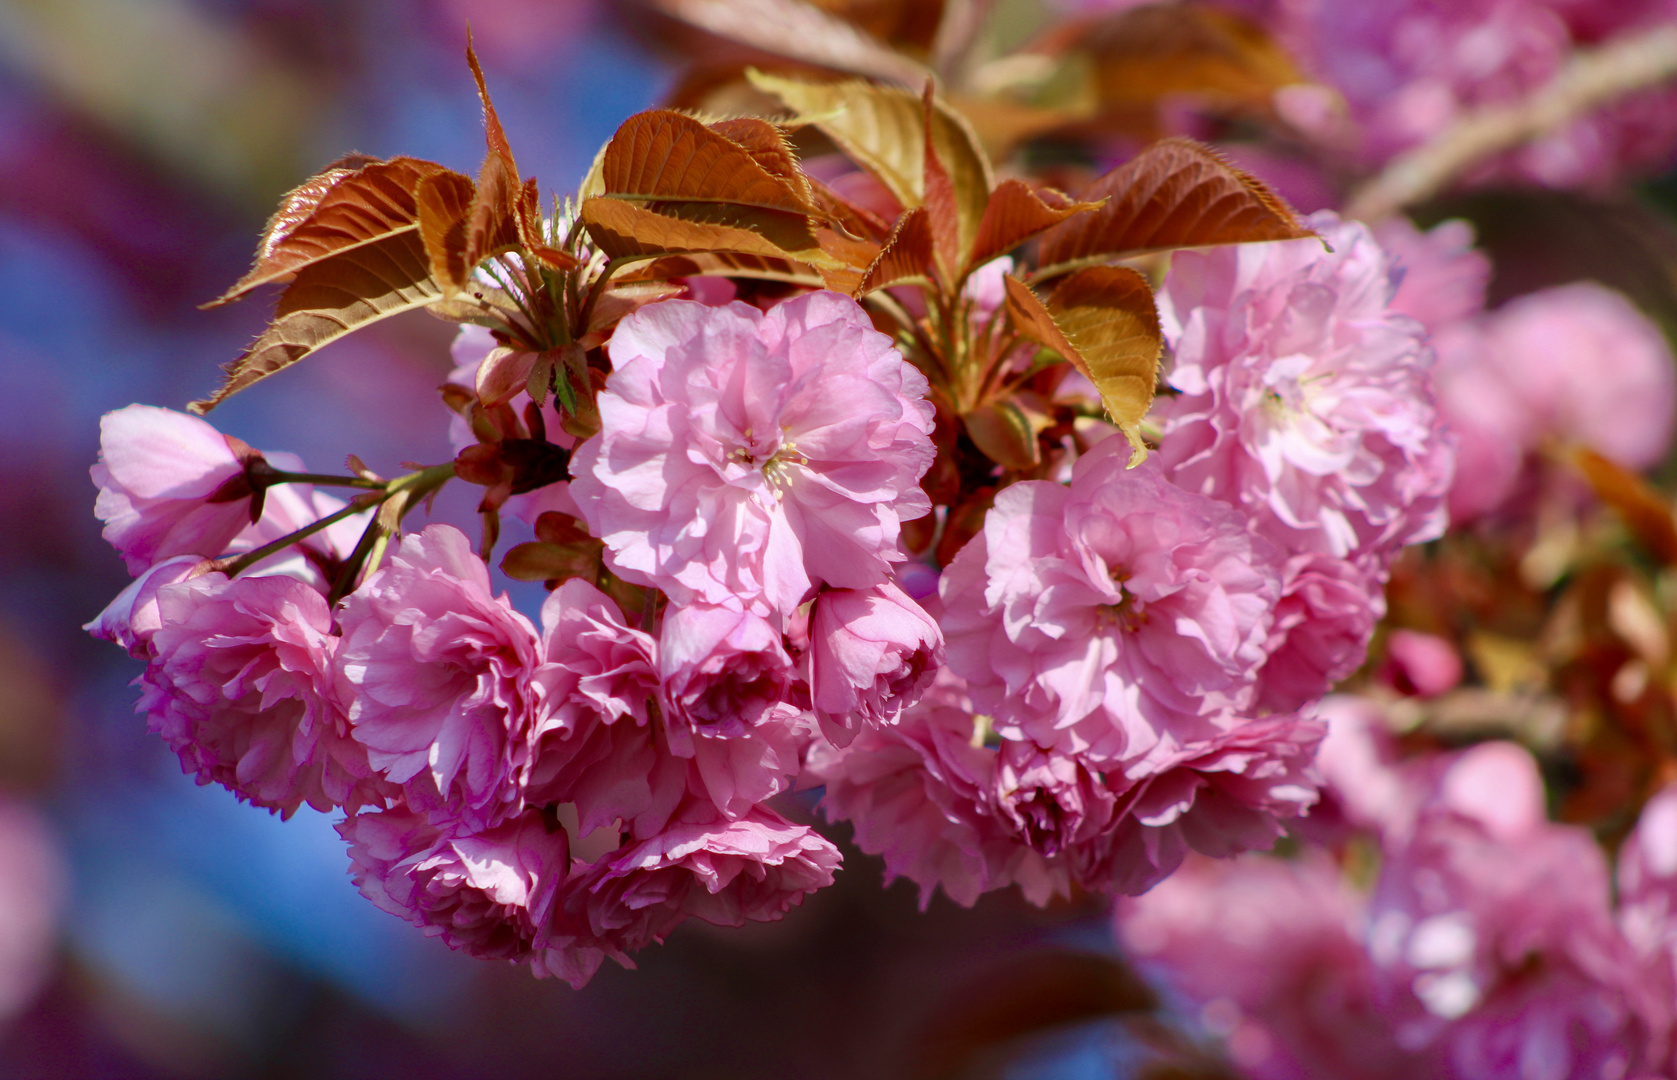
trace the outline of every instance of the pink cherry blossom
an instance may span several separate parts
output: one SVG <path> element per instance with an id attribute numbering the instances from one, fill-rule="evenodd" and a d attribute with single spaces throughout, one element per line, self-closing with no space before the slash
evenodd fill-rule
<path id="1" fill-rule="evenodd" d="M 616 603 L 587 582 L 573 577 L 551 593 L 543 607 L 543 661 L 531 677 L 540 703 L 534 731 L 535 746 L 525 797 L 530 804 L 573 803 L 577 808 L 580 836 L 623 820 L 648 834 L 660 829 L 685 791 L 686 766 L 656 744 L 649 727 L 659 689 L 655 641 L 648 634 L 628 627 Z"/>
<path id="2" fill-rule="evenodd" d="M 1244 723 L 1207 740 L 1166 752 L 1158 752 L 1118 773 L 1108 773 L 1107 783 L 1119 797 L 1114 827 L 1097 840 L 1069 853 L 1077 879 L 1088 889 L 1132 895 L 1142 893 L 1173 872 L 1190 850 L 1222 859 L 1249 850 L 1267 849 L 1284 834 L 1283 820 L 1300 817 L 1317 801 L 1319 781 L 1313 762 L 1326 729 L 1319 723 L 1290 714 Z"/>
<path id="3" fill-rule="evenodd" d="M 808 893 L 830 884 L 842 858 L 836 848 L 806 826 L 794 825 L 764 807 L 736 820 L 678 821 L 656 835 L 602 856 L 567 882 L 543 954 L 534 962 L 537 973 L 557 975 L 577 987 L 586 983 L 607 955 L 627 967 L 635 966 L 626 954 L 662 940 L 682 921 L 689 916 L 726 927 L 779 919 Z"/>
<path id="4" fill-rule="evenodd" d="M 410 807 L 432 813 L 438 824 L 456 818 L 472 829 L 486 828 L 519 811 L 531 756 L 536 712 L 530 677 L 541 657 L 541 641 L 529 620 L 491 592 L 487 569 L 457 528 L 436 524 L 404 538 L 389 562 L 346 599 L 340 613 L 343 639 L 336 667 L 348 684 L 353 738 L 366 746 L 370 764 L 393 783 L 402 784 Z"/>
<path id="5" fill-rule="evenodd" d="M 349 816 L 337 829 L 350 846 L 353 879 L 363 895 L 378 906 L 469 954 L 517 962 L 531 960 L 546 932 L 553 907 L 570 867 L 568 834 L 558 821 L 542 811 L 528 810 L 484 832 L 466 833 L 435 827 L 421 814 L 399 809 Z"/>
<path id="6" fill-rule="evenodd" d="M 955 558 L 940 580 L 949 667 L 967 680 L 977 710 L 993 716 L 1001 737 L 1094 756 L 1102 762 L 1134 761 L 1201 740 L 1220 730 L 1224 710 L 1248 706 L 1265 650 L 1279 587 L 1279 563 L 1274 547 L 1252 533 L 1235 509 L 1166 483 L 1152 463 L 1130 470 L 1120 440 L 1107 439 L 1076 462 L 1069 487 L 1042 481 L 1017 482 L 998 493 L 983 530 Z"/>
<path id="7" fill-rule="evenodd" d="M 810 628 L 810 691 L 814 709 L 826 736 L 840 746 L 848 742 L 857 726 L 893 723 L 903 710 L 914 703 L 935 676 L 942 661 L 942 636 L 936 622 L 895 584 L 890 582 L 865 590 L 826 590 L 817 596 Z"/>
<path id="8" fill-rule="evenodd" d="M 1039 905 L 1070 890 L 1068 872 L 1020 839 L 1018 828 L 996 813 L 997 750 L 975 742 L 975 718 L 960 680 L 944 668 L 921 702 L 907 709 L 894 725 L 862 728 L 850 744 L 842 749 L 821 741 L 812 748 L 802 783 L 825 785 L 822 808 L 830 819 L 851 821 L 856 845 L 866 852 L 884 856 L 887 884 L 901 876 L 917 883 L 923 910 L 937 888 L 962 906 L 971 906 L 981 893 L 1017 882 L 1026 898 Z"/>
<path id="9" fill-rule="evenodd" d="M 1451 1062 L 1455 1076 L 1522 1077 L 1540 1061 L 1548 1076 L 1636 1075 L 1646 1064 L 1650 1040 L 1666 1029 L 1668 1011 L 1613 921 L 1607 868 L 1600 848 L 1584 830 L 1541 823 L 1512 831 L 1460 813 L 1436 812 L 1423 815 L 1409 841 L 1388 852 L 1369 912 L 1370 952 L 1382 981 L 1398 999 L 1391 1025 L 1402 1045 L 1434 1049 Z"/>
<path id="10" fill-rule="evenodd" d="M 324 597 L 314 588 L 285 576 L 227 577 L 213 573 L 161 587 L 156 593 L 158 627 L 150 636 L 152 661 L 144 673 L 141 711 L 202 785 L 216 781 L 252 803 L 290 815 L 303 801 L 322 811 L 338 806 L 382 805 L 390 787 L 374 779 L 364 748 L 349 737 L 348 722 L 335 680 L 333 661 L 339 644 Z"/>
<path id="11" fill-rule="evenodd" d="M 665 613 L 659 645 L 659 662 L 668 719 L 674 732 L 695 731 L 724 736 L 738 736 L 774 718 L 788 693 L 794 674 L 792 662 L 775 627 L 762 616 L 724 606 L 697 604 L 671 608 Z"/>
<path id="12" fill-rule="evenodd" d="M 1549 440 L 1584 444 L 1629 467 L 1646 468 L 1662 459 L 1671 442 L 1677 407 L 1677 364 L 1660 330 L 1619 294 L 1593 283 L 1583 282 L 1528 294 L 1474 320 L 1451 326 L 1439 334 L 1437 380 L 1441 409 L 1458 439 L 1461 468 L 1450 494 L 1451 516 L 1463 521 L 1500 507 L 1517 489 L 1529 455 Z"/>
<path id="13" fill-rule="evenodd" d="M 1159 453 L 1167 477 L 1185 488 L 1238 506 L 1252 521 L 1254 529 L 1292 554 L 1312 552 L 1364 562 L 1376 573 L 1400 547 L 1439 536 L 1445 524 L 1443 499 L 1451 477 L 1452 453 L 1438 417 L 1427 372 L 1431 359 L 1419 324 L 1389 310 L 1395 286 L 1390 259 L 1363 226 L 1323 211 L 1307 219 L 1334 251 L 1313 240 L 1235 246 L 1177 255 L 1158 301 L 1165 331 L 1176 357 L 1168 381 L 1180 393 L 1155 405 L 1164 430 Z"/>
<path id="14" fill-rule="evenodd" d="M 678 603 L 743 603 L 759 614 L 789 615 L 817 584 L 862 589 L 884 581 L 892 563 L 903 559 L 896 545 L 900 521 L 928 513 L 929 503 L 916 482 L 932 462 L 932 415 L 925 378 L 905 361 L 853 300 L 819 291 L 784 302 L 765 313 L 738 303 L 717 308 L 682 300 L 649 305 L 620 322 L 610 344 L 615 369 L 598 399 L 603 430 L 576 450 L 571 489 L 592 531 L 606 542 L 611 567 L 630 581 L 657 586 Z"/>
<path id="15" fill-rule="evenodd" d="M 90 472 L 100 491 L 94 511 L 105 524 L 102 536 L 123 555 L 131 573 L 138 575 L 157 562 L 175 555 L 218 556 L 251 521 L 251 490 L 245 489 L 235 498 L 215 500 L 243 475 L 249 448 L 230 440 L 202 419 L 153 406 L 131 405 L 102 417 L 100 459 Z"/>
<path id="16" fill-rule="evenodd" d="M 1432 0 L 1395 0 L 1389 3 L 1253 3 L 1248 0 L 1219 0 L 1219 4 L 1259 18 L 1299 62 L 1310 79 L 1333 86 L 1343 103 L 1338 109 L 1290 113 L 1290 118 L 1328 152 L 1364 169 L 1376 168 L 1398 154 L 1436 138 L 1471 111 L 1523 102 L 1558 75 L 1574 49 L 1617 37 L 1635 35 L 1672 18 L 1671 6 L 1658 2 L 1597 2 L 1593 0 L 1471 0 L 1447 4 Z M 1472 171 L 1466 179 L 1474 183 L 1517 181 L 1559 187 L 1601 187 L 1626 173 L 1655 170 L 1668 165 L 1677 139 L 1669 89 L 1652 88 L 1620 98 L 1526 142 Z"/>
<path id="17" fill-rule="evenodd" d="M 1314 701 L 1361 666 L 1376 624 L 1386 611 L 1383 585 L 1350 561 L 1318 554 L 1301 554 L 1286 561 L 1281 596 L 1276 608 L 1268 647 L 1270 656 L 1260 671 L 1257 704 L 1277 712 L 1293 712 Z"/>
<path id="18" fill-rule="evenodd" d="M 692 759 L 697 782 L 722 814 L 735 818 L 782 789 L 798 768 L 800 752 L 809 739 L 804 712 L 790 701 L 796 672 L 780 635 L 765 618 L 728 607 L 694 604 L 665 611 L 658 652 L 664 736 L 672 754 Z"/>

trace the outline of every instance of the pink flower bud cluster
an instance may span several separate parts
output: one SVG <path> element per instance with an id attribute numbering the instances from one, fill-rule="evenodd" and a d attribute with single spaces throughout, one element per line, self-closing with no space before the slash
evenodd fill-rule
<path id="1" fill-rule="evenodd" d="M 1585 830 L 1546 820 L 1543 785 L 1529 752 L 1510 743 L 1484 743 L 1462 752 L 1398 762 L 1385 739 L 1381 707 L 1363 699 L 1334 698 L 1322 707 L 1333 728 L 1321 758 L 1329 796 L 1348 828 L 1341 851 L 1378 851 L 1378 875 L 1362 886 L 1323 848 L 1291 861 L 1255 856 L 1222 863 L 1196 860 L 1147 896 L 1119 902 L 1116 927 L 1129 950 L 1196 1005 L 1244 1075 L 1266 1080 L 1312 1077 L 1647 1077 L 1671 1075 L 1677 999 L 1677 865 L 1677 788 L 1656 796 L 1618 855 L 1617 895 L 1603 850 Z"/>

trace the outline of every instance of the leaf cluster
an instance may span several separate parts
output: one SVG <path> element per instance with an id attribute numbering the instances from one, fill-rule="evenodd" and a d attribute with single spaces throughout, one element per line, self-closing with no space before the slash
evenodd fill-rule
<path id="1" fill-rule="evenodd" d="M 1149 282 L 1134 260 L 1175 248 L 1311 236 L 1276 195 L 1205 147 L 1182 139 L 1159 142 L 1072 195 L 1018 176 L 999 178 L 975 126 L 927 79 L 918 90 L 861 79 L 821 80 L 750 71 L 746 77 L 773 115 L 705 118 L 668 108 L 631 116 L 601 150 L 576 194 L 542 215 L 536 181 L 522 178 L 470 45 L 466 55 L 485 111 L 486 154 L 476 179 L 412 157 L 341 159 L 287 195 L 264 231 L 252 270 L 215 303 L 234 301 L 267 284 L 284 285 L 270 326 L 230 367 L 221 388 L 193 408 L 202 411 L 358 328 L 411 309 L 488 327 L 496 341 L 471 388 L 445 387 L 445 397 L 478 436 L 456 462 L 457 475 L 484 487 L 485 556 L 498 536 L 497 511 L 509 496 L 566 479 L 567 456 L 546 437 L 550 426 L 584 439 L 599 427 L 593 400 L 611 369 L 607 343 L 617 322 L 637 307 L 682 293 L 685 278 L 708 275 L 787 288 L 829 288 L 855 297 L 929 379 L 938 416 L 939 459 L 925 481 L 930 496 L 952 509 L 938 549 L 949 555 L 977 525 L 995 490 L 1016 478 L 1048 474 L 1066 439 L 1084 440 L 1108 420 L 1131 442 L 1133 462 L 1146 455 L 1143 422 L 1154 395 L 1163 340 Z M 843 154 L 881 197 L 848 196 L 804 171 L 798 148 L 820 141 Z M 1004 255 L 1012 259 L 998 302 L 980 302 L 976 293 Z M 524 550 L 521 574 L 546 562 Z M 512 402 L 523 391 L 532 403 L 519 415 Z"/>

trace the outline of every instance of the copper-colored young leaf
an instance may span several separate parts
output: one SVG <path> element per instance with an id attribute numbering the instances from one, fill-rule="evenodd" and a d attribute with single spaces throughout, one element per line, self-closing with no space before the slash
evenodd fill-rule
<path id="1" fill-rule="evenodd" d="M 1571 451 L 1570 458 L 1602 501 L 1617 511 L 1634 537 L 1651 554 L 1667 565 L 1677 565 L 1677 521 L 1673 517 L 1674 509 L 1670 501 L 1639 475 L 1591 449 L 1580 446 Z"/>
<path id="2" fill-rule="evenodd" d="M 802 170 L 784 130 L 775 124 L 754 116 L 744 116 L 710 123 L 709 128 L 745 149 L 764 170 L 787 184 L 807 207 L 819 210 L 819 204 L 815 201 L 809 179 Z"/>
<path id="3" fill-rule="evenodd" d="M 817 126 L 856 162 L 880 180 L 903 207 L 911 209 L 925 201 L 925 135 L 922 97 L 909 91 L 862 82 L 812 83 L 751 70 L 747 75 L 755 87 L 776 97 L 803 119 Z M 963 205 L 977 206 L 972 218 L 974 225 L 982 214 L 980 195 L 987 195 L 992 183 L 990 166 L 967 122 L 940 100 L 933 111 L 932 140 L 943 165 L 960 193 Z"/>
<path id="4" fill-rule="evenodd" d="M 906 280 L 928 278 L 934 261 L 935 243 L 928 207 L 921 206 L 900 217 L 890 238 L 863 276 L 854 293 L 857 297 Z"/>
<path id="5" fill-rule="evenodd" d="M 1009 179 L 1001 182 L 991 195 L 968 259 L 968 266 L 975 267 L 1008 252 L 1033 237 L 1077 214 L 1098 209 L 1100 202 L 1075 201 L 1050 188 L 1034 189 L 1021 179 Z"/>
<path id="6" fill-rule="evenodd" d="M 1276 90 L 1304 79 L 1288 55 L 1257 22 L 1201 4 L 1148 4 L 1121 12 L 1064 23 L 1033 46 L 1033 51 L 1063 57 L 1072 51 L 1089 58 L 1097 94 L 1108 113 L 1132 111 L 1144 131 L 1157 125 L 1150 114 L 1165 97 L 1190 97 L 1215 107 L 1256 111 L 1268 110 Z"/>
<path id="7" fill-rule="evenodd" d="M 1026 337 L 1057 352 L 1081 371 L 1096 387 L 1109 414 L 1130 441 L 1132 466 L 1144 459 L 1147 451 L 1140 435 L 1140 424 L 1153 399 L 1163 339 L 1156 307 L 1145 277 L 1126 267 L 1099 266 L 1080 270 L 1063 281 L 1044 305 L 1026 285 L 1010 275 L 1005 280 L 1008 310 L 1016 328 Z"/>
<path id="8" fill-rule="evenodd" d="M 355 156 L 326 169 L 286 195 L 264 230 L 251 271 L 207 308 L 237 300 L 263 284 L 286 280 L 308 265 L 351 249 L 418 227 L 414 190 L 427 177 L 438 175 L 459 176 L 432 162 L 402 156 L 386 161 Z"/>
<path id="9" fill-rule="evenodd" d="M 806 216 L 752 207 L 709 203 L 659 203 L 645 208 L 619 199 L 600 197 L 584 200 L 581 214 L 594 245 L 614 260 L 646 258 L 667 255 L 728 251 L 769 257 L 792 258 L 818 267 L 835 264 L 835 260 L 820 250 L 818 239 Z"/>
<path id="10" fill-rule="evenodd" d="M 655 281 L 681 277 L 705 276 L 738 277 L 787 282 L 818 288 L 822 286 L 822 277 L 813 268 L 786 258 L 767 257 L 733 252 L 713 252 L 662 257 L 640 267 L 627 270 L 614 277 L 614 282 Z"/>
<path id="11" fill-rule="evenodd" d="M 417 231 L 409 230 L 341 253 L 303 268 L 280 298 L 270 327 L 227 369 L 225 381 L 210 398 L 190 404 L 191 411 L 204 413 L 232 394 L 295 363 L 309 353 L 371 322 L 441 300 L 441 292 L 432 277 L 430 261 Z"/>
<path id="12" fill-rule="evenodd" d="M 658 7 L 677 18 L 722 37 L 774 54 L 832 69 L 916 86 L 929 74 L 923 66 L 806 0 L 654 0 Z"/>
<path id="13" fill-rule="evenodd" d="M 423 178 L 415 191 L 420 235 L 431 264 L 432 274 L 446 293 L 452 293 L 464 287 L 472 268 L 466 261 L 466 219 L 472 205 L 474 186 L 468 178 L 457 173 L 445 172 Z"/>
<path id="14" fill-rule="evenodd" d="M 934 129 L 933 84 L 928 80 L 923 95 L 923 175 L 924 201 L 919 209 L 925 211 L 930 227 L 935 261 L 943 281 L 954 282 L 962 269 L 964 255 L 973 236 L 988 192 L 980 191 L 978 203 L 964 205 L 953 178 L 937 151 L 932 133 Z M 975 209 L 977 214 L 963 213 Z"/>
<path id="15" fill-rule="evenodd" d="M 1041 243 L 1039 279 L 1083 264 L 1159 249 L 1306 238 L 1317 235 L 1301 223 L 1284 201 L 1259 180 L 1229 164 L 1212 149 L 1186 139 L 1170 139 L 1151 145 L 1135 158 L 1107 174 L 1080 195 L 1086 201 L 1108 200 L 1100 210 L 1073 218 L 1045 232 Z"/>
<path id="16" fill-rule="evenodd" d="M 609 142 L 602 163 L 601 180 L 605 195 L 617 199 L 723 203 L 796 213 L 819 213 L 819 208 L 811 200 L 807 186 L 771 173 L 751 150 L 686 115 L 669 110 L 649 110 L 628 119 Z"/>
<path id="17" fill-rule="evenodd" d="M 491 254 L 520 246 L 522 238 L 519 223 L 519 204 L 521 185 L 516 163 L 489 95 L 483 74 L 468 37 L 467 60 L 477 85 L 484 113 L 487 153 L 479 174 L 473 201 L 466 218 L 465 233 L 465 255 L 468 271 Z"/>
<path id="18" fill-rule="evenodd" d="M 1011 400 L 1001 399 L 981 405 L 962 416 L 963 424 L 976 446 L 995 462 L 1008 469 L 1021 470 L 1040 464 L 1040 450 L 1035 432 L 1023 410 Z"/>
<path id="19" fill-rule="evenodd" d="M 549 245 L 543 231 L 543 222 L 540 208 L 539 191 L 535 178 L 525 180 L 520 190 L 517 206 L 518 226 L 523 249 L 540 262 L 555 270 L 574 269 L 580 265 L 580 261 L 568 253 Z"/>

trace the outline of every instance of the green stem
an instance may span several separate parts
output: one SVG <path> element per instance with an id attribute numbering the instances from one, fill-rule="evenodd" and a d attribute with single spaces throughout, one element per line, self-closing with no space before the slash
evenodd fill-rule
<path id="1" fill-rule="evenodd" d="M 386 489 L 387 481 L 362 478 L 310 473 L 294 473 L 277 470 L 271 470 L 265 477 L 269 484 L 299 483 L 381 490 Z"/>
<path id="2" fill-rule="evenodd" d="M 228 577 L 234 577 L 257 563 L 338 522 L 382 503 L 389 498 L 393 490 L 370 498 L 361 497 L 332 514 L 268 544 L 239 556 L 223 568 Z"/>

